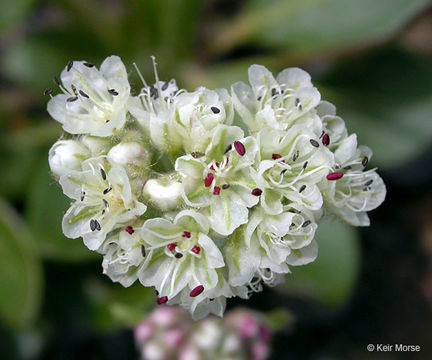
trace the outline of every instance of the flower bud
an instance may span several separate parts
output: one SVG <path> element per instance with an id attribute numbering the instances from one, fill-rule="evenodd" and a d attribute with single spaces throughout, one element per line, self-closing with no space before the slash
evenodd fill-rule
<path id="1" fill-rule="evenodd" d="M 111 148 L 111 149 L 108 153 L 109 160 L 117 164 L 125 166 L 126 165 L 143 166 L 148 163 L 149 157 L 147 150 L 142 146 L 136 142 L 128 142 L 126 143 L 121 143 Z"/>
<path id="2" fill-rule="evenodd" d="M 90 153 L 87 147 L 75 140 L 60 140 L 53 145 L 49 151 L 49 164 L 52 172 L 59 177 L 72 171 L 77 171 L 81 170 L 81 165 L 84 160 L 90 156 Z"/>
<path id="3" fill-rule="evenodd" d="M 181 202 L 182 183 L 174 180 L 165 182 L 161 179 L 151 179 L 146 182 L 143 191 L 143 195 L 151 201 L 154 206 L 164 211 L 173 209 L 179 206 Z"/>
<path id="4" fill-rule="evenodd" d="M 110 141 L 105 138 L 96 137 L 88 135 L 85 136 L 81 138 L 81 143 L 83 143 L 90 151 L 92 155 L 93 156 L 97 156 L 101 155 L 106 154 L 108 150 L 110 147 Z"/>

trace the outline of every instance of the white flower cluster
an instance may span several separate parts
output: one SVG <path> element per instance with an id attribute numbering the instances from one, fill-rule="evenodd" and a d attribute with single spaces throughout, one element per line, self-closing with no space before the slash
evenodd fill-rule
<path id="1" fill-rule="evenodd" d="M 264 315 L 244 309 L 236 309 L 227 313 L 224 319 L 210 317 L 194 322 L 185 310 L 178 307 L 162 307 L 153 311 L 150 316 L 139 323 L 135 329 L 135 339 L 143 360 L 246 360 L 267 360 L 270 354 L 270 347 L 271 333 L 265 324 Z"/>
<path id="2" fill-rule="evenodd" d="M 240 82 L 233 85 L 229 91 L 200 88 L 193 92 L 178 89 L 175 81 L 159 81 L 156 71 L 156 83 L 150 86 L 145 83 L 137 97 L 131 94 L 126 69 L 119 57 L 110 56 L 99 68 L 85 61 L 70 62 L 61 74 L 61 83 L 55 79 L 62 93 L 54 96 L 49 89 L 48 113 L 62 125 L 66 133 L 49 151 L 49 163 L 64 192 L 73 202 L 63 219 L 63 233 L 70 238 L 82 237 L 87 248 L 103 254 L 103 270 L 112 280 L 128 286 L 138 279 L 145 286 L 154 286 L 159 294 L 158 303 L 180 304 L 191 311 L 196 319 L 211 312 L 222 316 L 227 298 L 235 296 L 246 298 L 254 291 L 261 291 L 262 284 L 275 285 L 290 271 L 289 266 L 303 265 L 316 260 L 318 248 L 314 238 L 318 220 L 327 213 L 333 213 L 354 226 L 369 226 L 367 211 L 374 209 L 384 200 L 386 189 L 375 169 L 365 170 L 372 153 L 369 148 L 357 145 L 356 134 L 348 135 L 344 122 L 336 113 L 334 106 L 320 99 L 320 94 L 305 71 L 295 68 L 286 69 L 275 78 L 264 66 L 252 65 L 249 70 L 249 85 Z"/>

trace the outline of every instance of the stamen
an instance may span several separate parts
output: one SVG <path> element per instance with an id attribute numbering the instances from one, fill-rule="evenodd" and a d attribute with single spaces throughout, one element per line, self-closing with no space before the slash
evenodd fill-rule
<path id="1" fill-rule="evenodd" d="M 215 187 L 214 188 L 213 194 L 216 195 L 220 195 L 220 189 L 221 191 L 220 187 L 217 186 Z"/>
<path id="2" fill-rule="evenodd" d="M 95 231 L 96 229 L 96 227 L 95 220 L 91 219 L 90 222 L 90 227 L 91 231 Z"/>
<path id="3" fill-rule="evenodd" d="M 262 194 L 262 190 L 258 188 L 256 188 L 252 190 L 251 194 L 255 196 L 260 196 Z"/>
<path id="4" fill-rule="evenodd" d="M 232 148 L 232 144 L 228 145 L 224 152 L 224 154 L 225 154 L 231 150 Z"/>
<path id="5" fill-rule="evenodd" d="M 204 181 L 205 187 L 210 187 L 214 179 L 214 175 L 212 173 L 208 173 L 207 176 Z"/>
<path id="6" fill-rule="evenodd" d="M 83 65 L 85 65 L 87 67 L 91 68 L 95 66 L 94 64 L 88 62 L 84 62 Z"/>
<path id="7" fill-rule="evenodd" d="M 234 147 L 237 152 L 240 156 L 244 156 L 246 152 L 244 145 L 240 142 L 239 141 L 235 141 L 234 143 Z"/>
<path id="8" fill-rule="evenodd" d="M 77 98 L 79 97 L 75 96 L 73 97 L 66 98 L 68 99 L 65 101 L 69 102 L 73 102 L 79 99 Z"/>
<path id="9" fill-rule="evenodd" d="M 302 185 L 299 190 L 299 194 L 300 193 L 306 189 L 306 185 Z"/>
<path id="10" fill-rule="evenodd" d="M 48 88 L 44 91 L 44 95 L 51 95 L 53 92 L 54 91 L 50 88 Z"/>
<path id="11" fill-rule="evenodd" d="M 73 65 L 73 61 L 69 61 L 67 65 L 67 71 L 69 72 L 71 69 Z"/>
<path id="12" fill-rule="evenodd" d="M 108 188 L 106 188 L 103 192 L 104 196 L 105 195 L 111 191 L 113 189 L 110 187 Z"/>
<path id="13" fill-rule="evenodd" d="M 300 99 L 298 98 L 296 98 L 294 104 L 294 106 L 298 107 L 300 103 Z"/>
<path id="14" fill-rule="evenodd" d="M 228 184 L 223 184 L 222 187 L 222 189 L 226 190 L 227 189 L 231 186 Z"/>
<path id="15" fill-rule="evenodd" d="M 192 252 L 198 255 L 199 254 L 201 249 L 200 248 L 200 247 L 195 245 L 191 250 Z"/>
<path id="16" fill-rule="evenodd" d="M 146 251 L 144 245 L 141 245 L 141 253 L 144 258 L 146 255 Z"/>
<path id="17" fill-rule="evenodd" d="M 323 129 L 322 132 L 319 138 L 320 139 L 324 136 L 325 132 Z"/>
<path id="18" fill-rule="evenodd" d="M 293 154 L 292 161 L 294 162 L 298 159 L 299 155 L 299 150 L 295 150 L 297 151 Z"/>
<path id="19" fill-rule="evenodd" d="M 276 95 L 277 93 L 277 92 L 276 88 L 272 88 L 271 93 L 271 95 L 272 97 Z"/>
<path id="20" fill-rule="evenodd" d="M 322 139 L 322 143 L 324 146 L 328 146 L 330 142 L 330 138 L 328 134 L 325 134 Z"/>
<path id="21" fill-rule="evenodd" d="M 119 94 L 115 89 L 109 89 L 108 91 L 111 95 L 116 96 Z"/>
<path id="22" fill-rule="evenodd" d="M 312 221 L 309 220 L 305 221 L 302 225 L 303 229 L 304 228 L 311 224 L 311 222 Z"/>
<path id="23" fill-rule="evenodd" d="M 200 285 L 196 287 L 190 292 L 190 297 L 195 297 L 201 294 L 204 290 L 204 286 Z"/>
<path id="24" fill-rule="evenodd" d="M 96 230 L 100 231 L 101 230 L 101 226 L 99 222 L 96 220 L 94 220 L 94 222 Z"/>
<path id="25" fill-rule="evenodd" d="M 102 199 L 105 207 L 106 208 L 110 207 L 109 206 L 109 204 L 107 200 L 106 199 Z"/>
<path id="26" fill-rule="evenodd" d="M 166 296 L 164 296 L 157 299 L 157 304 L 160 305 L 164 304 L 168 301 L 168 297 Z"/>
<path id="27" fill-rule="evenodd" d="M 308 164 L 308 161 L 306 161 L 303 166 L 303 170 L 305 170 Z"/>
<path id="28" fill-rule="evenodd" d="M 257 99 L 257 101 L 260 101 L 262 98 L 260 95 Z"/>
<path id="29" fill-rule="evenodd" d="M 163 85 L 161 89 L 163 91 L 165 91 L 168 87 L 169 86 L 169 82 L 167 80 Z"/>
<path id="30" fill-rule="evenodd" d="M 216 107 L 212 106 L 211 109 L 214 114 L 219 114 L 220 113 L 220 109 Z"/>
<path id="31" fill-rule="evenodd" d="M 188 231 L 184 231 L 182 235 L 182 237 L 189 238 L 191 237 L 191 233 Z"/>
<path id="32" fill-rule="evenodd" d="M 54 76 L 53 80 L 56 85 L 59 86 L 61 85 L 59 81 L 56 76 Z"/>
<path id="33" fill-rule="evenodd" d="M 175 258 L 179 259 L 183 257 L 183 254 L 181 253 L 176 253 L 175 256 Z"/>
<path id="34" fill-rule="evenodd" d="M 281 158 L 282 156 L 279 154 L 272 154 L 272 160 L 276 160 Z"/>
<path id="35" fill-rule="evenodd" d="M 315 140 L 314 139 L 310 139 L 310 141 L 311 145 L 317 148 L 319 147 L 319 143 Z"/>
<path id="36" fill-rule="evenodd" d="M 101 175 L 104 181 L 105 179 L 106 181 L 107 176 L 106 178 L 106 174 L 104 170 L 105 169 L 100 168 Z"/>
<path id="37" fill-rule="evenodd" d="M 339 172 L 336 172 L 328 174 L 326 178 L 328 179 L 326 180 L 334 181 L 332 180 L 337 180 L 343 177 L 344 174 Z"/>
<path id="38" fill-rule="evenodd" d="M 73 93 L 75 96 L 78 95 L 76 87 L 72 84 L 71 83 L 71 88 L 73 92 Z"/>
<path id="39" fill-rule="evenodd" d="M 132 226 L 127 226 L 125 229 L 125 230 L 128 234 L 132 235 L 135 231 Z"/>
<path id="40" fill-rule="evenodd" d="M 168 250 L 173 251 L 174 251 L 175 247 L 176 249 L 177 243 L 171 243 L 167 245 Z"/>
<path id="41" fill-rule="evenodd" d="M 373 183 L 373 179 L 370 180 L 365 183 L 365 185 L 366 187 L 372 184 Z"/>
<path id="42" fill-rule="evenodd" d="M 362 160 L 362 164 L 365 168 L 366 167 L 368 163 L 368 159 L 369 160 L 367 156 L 365 156 Z"/>
<path id="43" fill-rule="evenodd" d="M 87 98 L 89 98 L 89 95 L 84 92 L 83 90 L 79 90 L 79 94 L 84 97 Z"/>
<path id="44" fill-rule="evenodd" d="M 346 166 L 342 168 L 345 170 L 350 170 L 351 168 L 351 166 Z"/>

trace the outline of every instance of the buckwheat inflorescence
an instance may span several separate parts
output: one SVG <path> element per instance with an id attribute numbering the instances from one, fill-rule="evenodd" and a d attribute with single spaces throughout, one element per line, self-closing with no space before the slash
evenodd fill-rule
<path id="1" fill-rule="evenodd" d="M 178 88 L 175 80 L 159 81 L 155 68 L 156 82 L 149 87 L 140 74 L 144 85 L 137 96 L 132 96 L 125 67 L 119 57 L 110 56 L 98 67 L 84 61 L 69 62 L 61 75 L 61 82 L 55 78 L 61 93 L 54 96 L 51 88 L 44 92 L 49 96 L 48 113 L 62 125 L 65 133 L 49 150 L 49 163 L 53 174 L 72 203 L 63 220 L 63 233 L 70 238 L 82 237 L 87 248 L 103 254 L 103 271 L 113 280 L 127 287 L 138 279 L 143 286 L 155 286 L 158 296 L 157 303 L 180 304 L 198 318 L 210 313 L 223 314 L 227 298 L 235 296 L 246 298 L 266 284 L 272 286 L 280 282 L 291 266 L 303 265 L 316 260 L 318 248 L 314 235 L 320 219 L 330 212 L 354 226 L 369 226 L 368 212 L 382 203 L 386 192 L 385 185 L 374 169 L 366 169 L 372 153 L 369 148 L 357 145 L 357 136 L 348 134 L 343 120 L 338 116 L 333 105 L 320 99 L 320 94 L 305 71 L 295 68 L 284 69 L 276 78 L 263 66 L 254 65 L 249 68 L 249 85 L 239 81 L 227 89 L 210 90 L 202 87 L 193 92 Z M 244 127 L 235 126 L 232 122 L 243 123 Z"/>

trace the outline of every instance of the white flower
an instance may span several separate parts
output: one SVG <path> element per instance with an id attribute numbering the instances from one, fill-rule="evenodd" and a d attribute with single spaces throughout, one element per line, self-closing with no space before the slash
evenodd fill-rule
<path id="1" fill-rule="evenodd" d="M 253 133 L 265 127 L 284 130 L 293 124 L 303 116 L 307 116 L 309 111 L 316 107 L 320 101 L 320 94 L 316 88 L 312 86 L 310 75 L 298 68 L 289 68 L 282 71 L 275 79 L 271 73 L 265 67 L 258 65 L 252 65 L 249 69 L 249 80 L 251 87 L 241 82 L 235 83 L 232 87 L 233 104 L 244 122 Z"/>
<path id="2" fill-rule="evenodd" d="M 48 160 L 52 173 L 59 177 L 65 174 L 75 171 L 80 171 L 83 161 L 90 157 L 90 153 L 89 149 L 78 141 L 74 140 L 60 140 L 53 145 L 49 151 L 49 156 Z"/>
<path id="3" fill-rule="evenodd" d="M 132 193 L 126 171 L 121 167 L 112 165 L 104 158 L 88 160 L 83 166 L 83 171 L 62 176 L 59 181 L 65 194 L 75 201 L 64 216 L 62 225 L 65 236 L 72 238 L 82 237 L 86 246 L 91 250 L 97 250 L 103 242 L 110 231 L 137 218 L 145 212 L 146 206 L 138 201 Z"/>
<path id="4" fill-rule="evenodd" d="M 209 224 L 206 217 L 192 210 L 182 210 L 175 218 L 173 222 L 160 218 L 147 220 L 142 227 L 142 238 L 150 245 L 146 251 L 148 253 L 146 261 L 139 271 L 139 279 L 144 286 L 155 286 L 161 297 L 173 298 L 181 291 L 186 288 L 190 298 L 200 297 L 202 293 L 211 289 L 217 285 L 218 281 L 216 269 L 224 266 L 223 255 L 208 234 L 209 230 Z"/>
<path id="5" fill-rule="evenodd" d="M 60 75 L 63 85 L 59 85 L 63 93 L 55 96 L 48 103 L 48 111 L 52 117 L 63 125 L 63 129 L 72 134 L 87 134 L 104 137 L 112 135 L 114 130 L 122 128 L 126 120 L 126 104 L 130 95 L 130 88 L 125 67 L 119 57 L 112 56 L 105 59 L 99 70 L 93 65 L 83 61 L 70 62 Z"/>
<path id="6" fill-rule="evenodd" d="M 239 226 L 247 222 L 248 218 L 248 208 L 257 204 L 260 196 L 254 195 L 255 183 L 252 179 L 251 167 L 254 163 L 258 149 L 255 139 L 251 137 L 244 138 L 242 129 L 235 127 L 229 127 L 225 125 L 219 125 L 206 152 L 203 156 L 186 155 L 178 158 L 174 168 L 183 176 L 184 194 L 184 199 L 187 205 L 194 207 L 204 208 L 208 207 L 208 216 L 212 229 L 222 235 L 229 235 Z"/>

